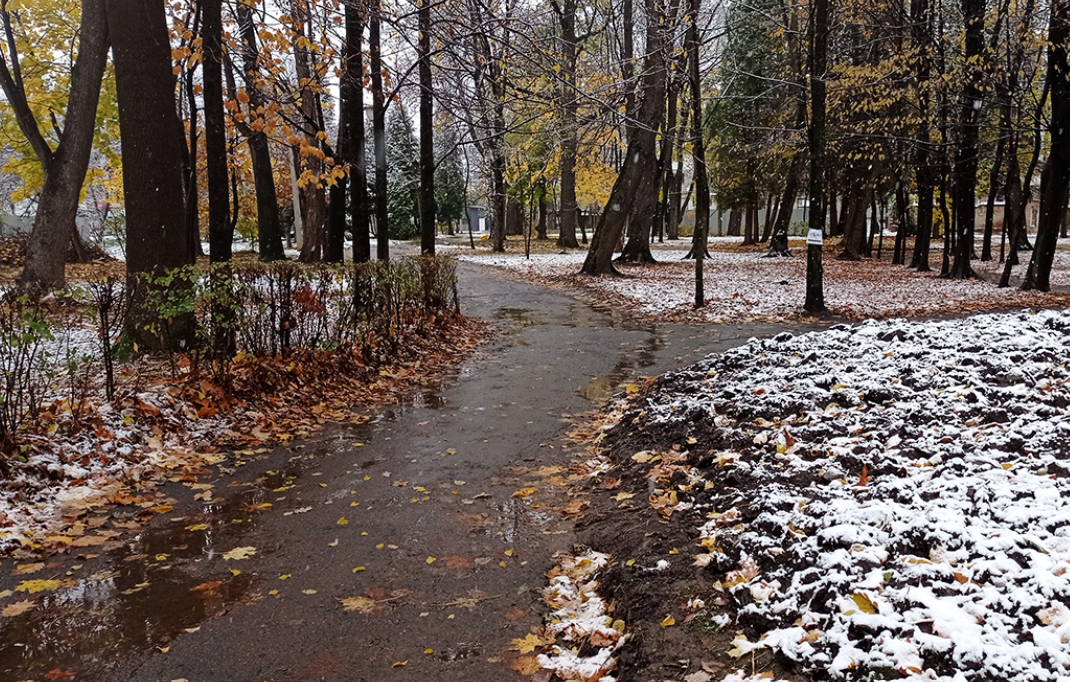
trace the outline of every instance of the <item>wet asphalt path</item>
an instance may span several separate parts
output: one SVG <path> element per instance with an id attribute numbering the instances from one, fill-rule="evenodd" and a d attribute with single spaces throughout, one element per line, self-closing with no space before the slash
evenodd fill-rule
<path id="1" fill-rule="evenodd" d="M 776 333 L 792 326 L 646 326 L 632 324 L 615 311 L 596 309 L 560 293 L 512 280 L 474 265 L 461 264 L 462 312 L 502 324 L 504 335 L 443 384 L 416 395 L 409 404 L 378 412 L 368 424 L 329 425 L 316 439 L 242 457 L 246 464 L 200 477 L 215 486 L 211 505 L 192 499 L 200 491 L 174 482 L 167 490 L 176 500 L 172 514 L 159 514 L 147 531 L 104 547 L 99 556 L 86 559 L 54 557 L 48 575 L 69 576 L 74 584 L 43 597 L 34 611 L 0 620 L 0 681 L 35 679 L 220 682 L 410 679 L 452 681 L 529 679 L 515 670 L 511 643 L 539 625 L 545 612 L 538 595 L 555 552 L 572 549 L 571 523 L 557 511 L 568 501 L 559 471 L 539 467 L 567 466 L 578 454 L 562 438 L 570 415 L 600 407 L 623 381 L 676 368 L 755 336 Z M 223 554 L 238 547 L 256 548 L 247 559 L 225 559 Z M 19 580 L 1 568 L 0 590 Z M 539 491 L 523 499 L 511 495 L 527 486 Z"/>

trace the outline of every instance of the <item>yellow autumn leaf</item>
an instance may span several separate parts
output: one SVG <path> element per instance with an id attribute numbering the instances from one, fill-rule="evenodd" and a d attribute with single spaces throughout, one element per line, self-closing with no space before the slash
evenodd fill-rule
<path id="1" fill-rule="evenodd" d="M 856 593 L 851 596 L 852 601 L 857 605 L 862 612 L 870 614 L 874 614 L 877 613 L 877 608 L 869 598 L 865 594 Z"/>
<path id="2" fill-rule="evenodd" d="M 676 621 L 674 617 L 668 616 L 659 624 L 663 627 L 668 627 L 674 625 Z"/>
<path id="3" fill-rule="evenodd" d="M 428 556 L 426 560 L 427 565 L 428 564 L 432 564 L 437 560 L 436 558 L 432 556 Z"/>
<path id="4" fill-rule="evenodd" d="M 337 525 L 346 525 L 350 522 L 344 517 L 341 517 L 337 522 Z"/>
<path id="5" fill-rule="evenodd" d="M 186 530 L 191 531 L 199 531 L 208 529 L 208 524 L 204 523 L 198 523 L 196 524 L 192 524 L 185 527 Z"/>
<path id="6" fill-rule="evenodd" d="M 525 653 L 530 653 L 553 641 L 554 640 L 546 640 L 533 633 L 529 633 L 525 638 L 514 638 L 512 649 Z"/>
<path id="7" fill-rule="evenodd" d="M 531 487 L 527 487 L 516 491 L 511 496 L 515 498 L 522 499 L 529 497 L 537 492 L 537 488 Z"/>
<path id="8" fill-rule="evenodd" d="M 223 554 L 223 558 L 226 560 L 241 560 L 246 559 L 256 554 L 257 551 L 255 547 L 248 546 L 246 547 L 241 547 L 235 548 Z"/>
<path id="9" fill-rule="evenodd" d="M 29 580 L 21 581 L 19 585 L 15 588 L 15 591 L 24 591 L 33 594 L 37 592 L 53 590 L 57 589 L 60 585 L 60 580 L 35 579 L 37 580 Z"/>
<path id="10" fill-rule="evenodd" d="M 339 600 L 345 611 L 356 611 L 364 614 L 368 614 L 374 611 L 377 607 L 376 602 L 372 599 L 366 597 L 358 596 Z"/>

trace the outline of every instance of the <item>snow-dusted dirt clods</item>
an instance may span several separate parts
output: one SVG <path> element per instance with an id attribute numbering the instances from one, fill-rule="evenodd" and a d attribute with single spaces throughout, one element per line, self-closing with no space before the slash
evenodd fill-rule
<path id="1" fill-rule="evenodd" d="M 740 629 L 807 671 L 837 679 L 887 679 L 1037 682 L 1070 678 L 1070 311 L 986 315 L 946 322 L 871 321 L 804 335 L 758 340 L 657 380 L 624 414 L 616 436 L 619 450 L 641 442 L 688 443 L 690 458 L 637 453 L 635 460 L 664 470 L 651 501 L 663 511 L 670 491 L 681 515 L 691 515 L 699 548 L 695 560 L 716 587 L 724 589 Z"/>

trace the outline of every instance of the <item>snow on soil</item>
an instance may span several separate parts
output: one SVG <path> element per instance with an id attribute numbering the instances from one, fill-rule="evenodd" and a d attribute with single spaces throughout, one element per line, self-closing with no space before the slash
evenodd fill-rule
<path id="1" fill-rule="evenodd" d="M 705 264 L 706 308 L 694 312 L 694 262 L 682 260 L 688 249 L 657 249 L 653 253 L 660 263 L 653 266 L 622 266 L 618 269 L 628 277 L 576 278 L 587 253 L 580 251 L 556 254 L 532 254 L 530 260 L 519 254 L 472 254 L 459 247 L 450 251 L 461 259 L 507 269 L 527 278 L 548 282 L 565 278 L 569 284 L 594 290 L 595 294 L 620 303 L 641 314 L 665 319 L 716 322 L 756 319 L 784 320 L 798 316 L 803 302 L 806 265 L 802 250 L 795 248 L 795 258 L 763 258 L 756 252 L 715 251 L 717 243 L 740 239 L 726 238 L 711 243 L 710 259 Z M 936 272 L 923 273 L 890 264 L 890 253 L 881 261 L 844 262 L 825 257 L 825 303 L 833 313 L 851 319 L 930 315 L 941 312 L 1070 304 L 1070 296 L 996 288 L 999 263 L 974 263 L 988 281 L 939 279 Z M 1070 251 L 1058 250 L 1053 268 L 1052 285 L 1070 285 Z M 1025 270 L 1022 264 L 1015 271 L 1019 276 Z"/>
<path id="2" fill-rule="evenodd" d="M 913 680 L 1038 682 L 1070 679 L 1070 367 L 1070 311 L 983 315 L 946 322 L 870 321 L 795 337 L 786 333 L 710 357 L 681 372 L 663 375 L 621 420 L 628 428 L 672 434 L 674 440 L 690 436 L 698 466 L 682 466 L 687 479 L 677 485 L 682 506 L 692 503 L 702 548 L 695 560 L 730 596 L 739 625 L 763 635 L 758 646 L 771 647 L 806 670 L 837 679 L 886 679 L 890 675 Z"/>
<path id="3" fill-rule="evenodd" d="M 555 643 L 548 654 L 539 654 L 538 660 L 543 669 L 551 671 L 564 680 L 581 680 L 593 682 L 614 682 L 615 678 L 608 673 L 616 668 L 614 654 L 629 637 L 623 633 L 624 624 L 608 615 L 607 605 L 597 593 L 598 583 L 594 576 L 609 562 L 609 555 L 591 551 L 574 556 L 559 556 L 560 564 L 551 573 L 550 585 L 542 591 L 544 599 L 553 609 L 547 629 L 549 634 L 565 643 L 564 647 Z M 582 655 L 576 651 L 582 648 L 593 648 L 594 654 Z"/>

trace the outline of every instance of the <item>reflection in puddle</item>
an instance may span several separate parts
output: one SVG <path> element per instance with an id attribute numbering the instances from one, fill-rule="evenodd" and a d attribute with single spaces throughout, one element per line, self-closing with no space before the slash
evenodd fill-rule
<path id="1" fill-rule="evenodd" d="M 257 526 L 254 510 L 273 489 L 290 484 L 300 475 L 300 469 L 291 462 L 283 471 L 260 478 L 258 486 L 220 502 L 204 504 L 200 513 L 172 520 L 161 526 L 152 527 L 99 555 L 87 554 L 85 562 L 71 567 L 67 574 L 73 584 L 39 598 L 31 611 L 0 620 L 0 682 L 31 679 L 105 680 L 124 652 L 147 651 L 155 647 L 166 648 L 172 638 L 226 612 L 229 605 L 249 600 L 255 577 L 247 573 L 233 574 L 213 557 L 235 545 L 235 539 L 250 534 Z"/>
<path id="2" fill-rule="evenodd" d="M 665 347 L 667 341 L 666 336 L 649 329 L 649 337 L 636 351 L 633 355 L 621 358 L 608 374 L 594 378 L 577 391 L 580 396 L 597 406 L 605 405 L 620 389 L 622 383 L 635 377 L 637 370 L 653 366 L 656 362 L 656 353 Z"/>

